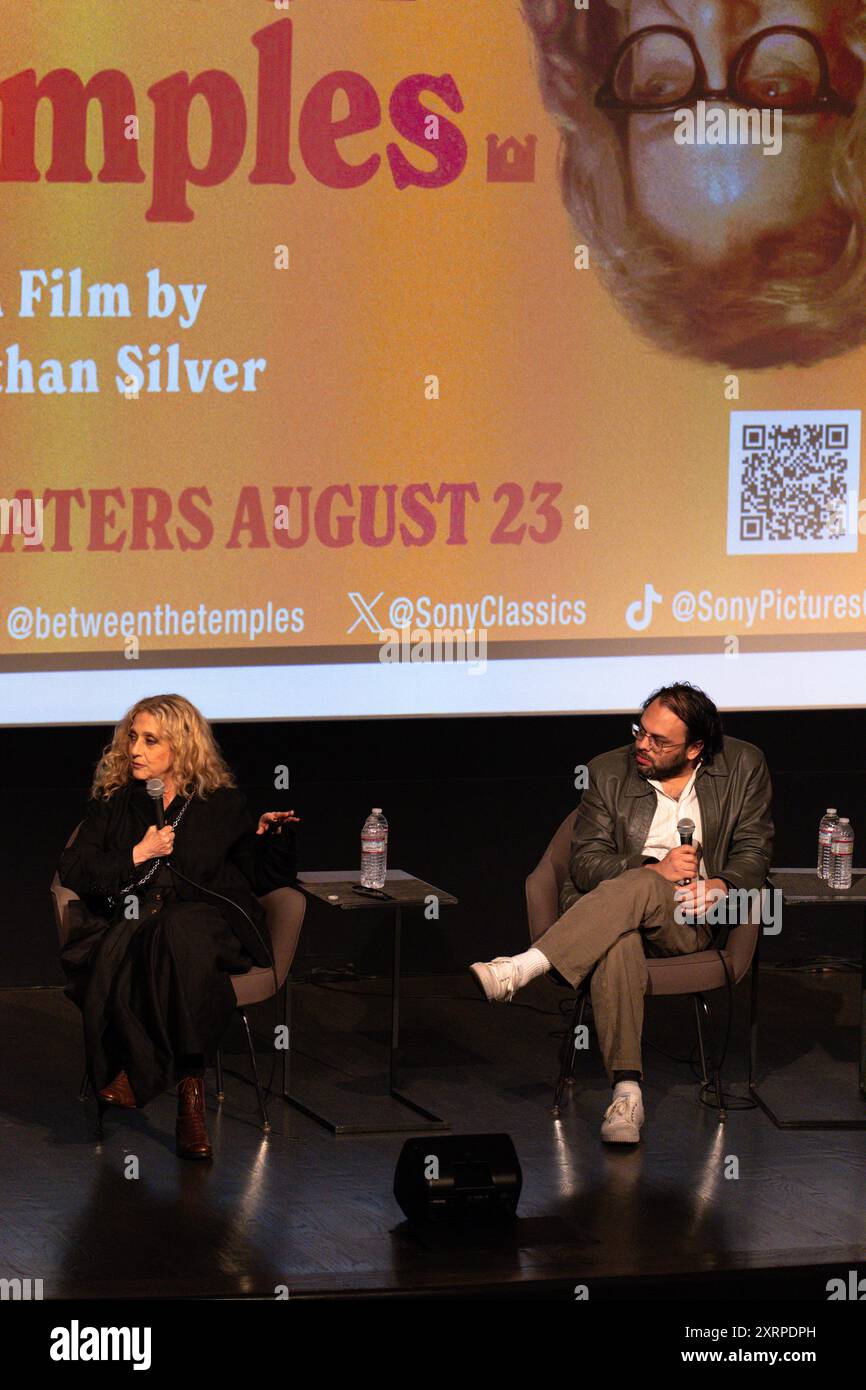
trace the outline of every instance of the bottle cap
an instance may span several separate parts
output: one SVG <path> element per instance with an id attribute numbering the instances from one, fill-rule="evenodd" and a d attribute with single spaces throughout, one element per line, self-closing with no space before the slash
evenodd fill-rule
<path id="1" fill-rule="evenodd" d="M 378 815 L 382 815 L 382 807 L 376 808 L 375 806 L 372 810 L 372 814 Z"/>
<path id="2" fill-rule="evenodd" d="M 837 808 L 829 807 L 827 810 L 826 814 L 837 814 Z"/>

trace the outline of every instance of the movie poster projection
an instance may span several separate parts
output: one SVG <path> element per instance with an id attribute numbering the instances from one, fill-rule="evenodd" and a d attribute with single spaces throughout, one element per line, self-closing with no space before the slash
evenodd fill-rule
<path id="1" fill-rule="evenodd" d="M 67 0 L 62 7 L 14 6 L 6 16 L 0 72 L 0 177 L 5 214 L 0 266 L 0 723 L 99 722 L 152 688 L 178 689 L 220 719 L 633 709 L 651 683 L 695 679 L 725 708 L 861 705 L 866 684 L 866 580 L 860 450 L 865 328 L 866 5 L 858 0 L 471 0 L 154 0 L 142 7 Z"/>

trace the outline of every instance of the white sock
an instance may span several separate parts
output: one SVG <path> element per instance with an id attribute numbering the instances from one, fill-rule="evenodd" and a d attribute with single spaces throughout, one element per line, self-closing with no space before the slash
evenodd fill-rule
<path id="1" fill-rule="evenodd" d="M 613 1088 L 613 1095 L 615 1100 L 619 1094 L 624 1094 L 631 1091 L 636 1092 L 639 1097 L 641 1095 L 640 1082 L 633 1080 L 620 1080 Z"/>
<path id="2" fill-rule="evenodd" d="M 521 988 L 535 978 L 551 970 L 551 965 L 549 961 L 539 949 L 532 947 L 527 951 L 511 958 L 517 967 Z"/>

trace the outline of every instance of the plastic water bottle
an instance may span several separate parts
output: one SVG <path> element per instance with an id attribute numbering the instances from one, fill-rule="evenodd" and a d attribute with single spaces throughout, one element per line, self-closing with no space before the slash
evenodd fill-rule
<path id="1" fill-rule="evenodd" d="M 829 887 L 844 889 L 851 886 L 852 876 L 854 833 L 848 818 L 839 818 L 832 831 L 831 844 Z"/>
<path id="2" fill-rule="evenodd" d="M 388 824 L 380 808 L 373 808 L 362 829 L 361 838 L 361 867 L 360 882 L 363 887 L 382 889 L 386 883 Z"/>
<path id="3" fill-rule="evenodd" d="M 839 818 L 836 808 L 828 808 L 819 825 L 817 872 L 819 878 L 828 879 L 830 871 L 831 834 L 833 825 L 837 823 Z"/>

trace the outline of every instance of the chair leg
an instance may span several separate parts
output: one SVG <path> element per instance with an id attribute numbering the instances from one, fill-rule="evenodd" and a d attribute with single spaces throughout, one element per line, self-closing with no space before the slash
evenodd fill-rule
<path id="1" fill-rule="evenodd" d="M 283 987 L 284 992 L 283 1001 L 283 1024 L 286 1030 L 286 1045 L 283 1051 L 282 1064 L 282 1094 L 285 1099 L 289 1092 L 289 1070 L 291 1039 L 291 1014 L 290 977 L 288 972 Z"/>
<path id="2" fill-rule="evenodd" d="M 565 1084 L 570 1087 L 574 1085 L 576 1059 L 577 1055 L 576 1036 L 583 1023 L 584 1014 L 588 997 L 588 991 L 583 991 L 580 997 L 576 1026 L 572 1028 L 570 1056 L 570 1062 Z"/>
<path id="3" fill-rule="evenodd" d="M 556 1086 L 553 1092 L 553 1104 L 550 1112 L 556 1121 L 562 1112 L 562 1104 L 563 1092 L 566 1087 L 566 1077 L 569 1072 L 569 1053 L 571 1046 L 571 1040 L 574 1036 L 573 1029 L 575 1016 L 577 1016 L 577 999 L 575 999 L 568 1026 L 559 1051 L 559 1074 L 556 1078 Z"/>
<path id="4" fill-rule="evenodd" d="M 97 1112 L 95 1129 L 97 1138 L 100 1140 L 104 1137 L 103 1118 L 110 1104 L 97 1094 L 96 1099 Z M 91 1090 L 91 1082 L 86 1064 L 77 1099 L 82 1103 L 86 1102 Z"/>
<path id="5" fill-rule="evenodd" d="M 250 1028 L 245 1010 L 241 1008 L 240 1012 L 243 1020 L 252 1070 L 257 1094 L 260 1113 L 262 1121 L 262 1128 L 265 1133 L 270 1132 L 270 1124 L 259 1077 L 254 1047 Z"/>
<path id="6" fill-rule="evenodd" d="M 714 1067 L 714 1076 L 720 1124 L 726 1120 L 726 1113 L 721 1086 L 720 1073 L 718 1066 Z"/>
<path id="7" fill-rule="evenodd" d="M 704 1087 L 710 1083 L 707 1073 L 706 1056 L 701 1021 L 701 1010 L 702 1008 L 708 1025 L 710 1021 L 709 1010 L 705 1000 L 702 994 L 693 995 L 702 1070 L 702 1080 Z M 720 1123 L 724 1122 L 726 1118 L 726 1111 L 724 1106 L 719 1067 L 713 1058 L 712 1067 L 713 1081 L 715 1089 Z"/>
<path id="8" fill-rule="evenodd" d="M 225 1100 L 223 1073 L 221 1053 L 217 1049 L 215 1060 L 217 1100 L 221 1103 Z"/>
<path id="9" fill-rule="evenodd" d="M 708 1082 L 705 1049 L 701 1021 L 701 1007 L 707 1013 L 707 1006 L 703 996 L 695 994 L 693 998 L 702 1074 L 702 1082 L 705 1086 Z"/>
<path id="10" fill-rule="evenodd" d="M 97 1138 L 101 1140 L 104 1134 L 103 1123 L 103 1118 L 110 1104 L 97 1095 L 96 1133 Z M 79 1102 L 83 1103 L 87 1101 L 91 1088 L 90 1078 L 86 1066 L 80 1087 L 78 1098 Z"/>
<path id="11" fill-rule="evenodd" d="M 573 1083 L 573 1076 L 576 1057 L 576 1030 L 581 1026 L 587 998 L 587 992 L 582 983 L 575 998 L 570 1021 L 560 1051 L 560 1068 L 553 1101 L 552 1114 L 555 1119 L 560 1117 L 565 1087 Z"/>

